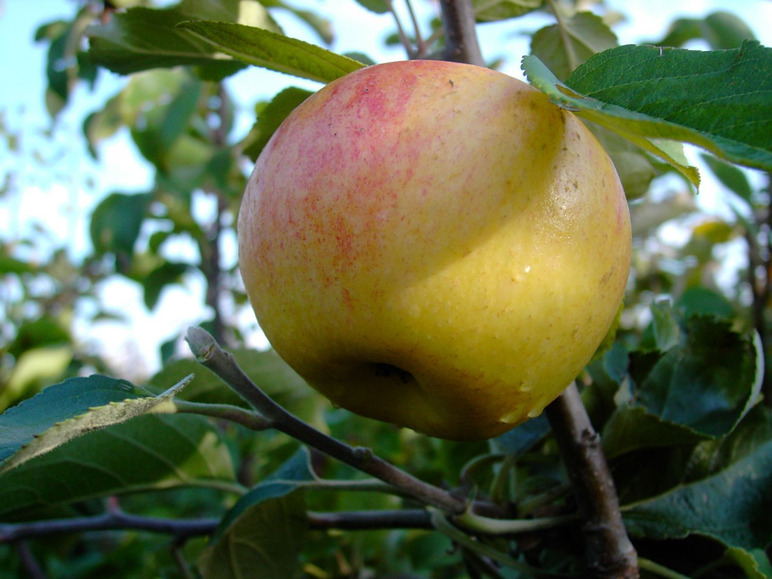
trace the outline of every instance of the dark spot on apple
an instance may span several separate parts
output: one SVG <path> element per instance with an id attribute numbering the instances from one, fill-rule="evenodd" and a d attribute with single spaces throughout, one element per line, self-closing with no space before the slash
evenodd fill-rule
<path id="1" fill-rule="evenodd" d="M 385 363 L 374 363 L 373 368 L 376 376 L 380 377 L 389 378 L 394 377 L 398 379 L 401 383 L 406 384 L 414 380 L 412 374 L 398 367 Z"/>

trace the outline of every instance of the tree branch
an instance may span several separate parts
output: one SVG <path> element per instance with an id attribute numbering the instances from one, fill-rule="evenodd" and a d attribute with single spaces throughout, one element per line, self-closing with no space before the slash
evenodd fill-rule
<path id="1" fill-rule="evenodd" d="M 16 543 L 23 546 L 22 541 L 55 535 L 99 531 L 135 531 L 171 535 L 179 544 L 192 537 L 211 535 L 220 523 L 221 518 L 179 519 L 141 516 L 128 514 L 118 511 L 109 511 L 101 515 L 51 520 L 4 524 L 0 524 L 0 543 Z M 335 512 L 329 513 L 309 512 L 307 520 L 310 530 L 328 530 L 333 529 L 348 530 L 403 529 L 432 529 L 431 516 L 425 509 Z"/>
<path id="2" fill-rule="evenodd" d="M 481 66 L 486 66 L 481 52 L 476 32 L 476 21 L 471 0 L 440 0 L 443 26 L 445 32 L 446 42 L 442 56 L 443 60 L 466 63 Z"/>
<path id="3" fill-rule="evenodd" d="M 401 470 L 373 454 L 372 450 L 361 447 L 352 447 L 321 432 L 290 413 L 276 403 L 249 378 L 238 365 L 232 355 L 224 351 L 204 329 L 190 328 L 186 338 L 198 361 L 211 370 L 260 413 L 270 426 L 321 452 L 389 484 L 421 503 L 434 506 L 452 514 L 460 514 L 466 510 L 467 501 L 431 484 L 425 482 Z"/>
<path id="4" fill-rule="evenodd" d="M 0 544 L 34 538 L 38 538 L 53 535 L 90 531 L 132 530 L 173 535 L 178 541 L 192 537 L 211 534 L 220 522 L 220 518 L 178 519 L 137 516 L 117 511 L 110 511 L 100 515 L 89 517 L 81 517 L 10 524 L 0 524 Z"/>
<path id="5" fill-rule="evenodd" d="M 602 450 L 599 436 L 593 429 L 576 385 L 572 383 L 561 396 L 545 409 L 574 490 L 582 523 L 588 568 L 593 577 L 612 578 L 638 577 L 637 553 L 629 539 L 622 519 L 615 487 Z"/>

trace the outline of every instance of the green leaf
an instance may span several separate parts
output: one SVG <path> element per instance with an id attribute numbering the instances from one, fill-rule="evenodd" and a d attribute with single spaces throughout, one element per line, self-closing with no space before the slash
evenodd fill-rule
<path id="1" fill-rule="evenodd" d="M 90 234 L 92 243 L 96 252 L 101 254 L 110 252 L 127 256 L 131 256 L 153 194 L 134 194 L 112 193 L 99 203 L 92 214 L 90 225 Z"/>
<path id="2" fill-rule="evenodd" d="M 487 22 L 498 21 L 518 17 L 537 9 L 544 3 L 543 0 L 472 0 L 474 11 L 477 22 Z"/>
<path id="3" fill-rule="evenodd" d="M 244 62 L 277 71 L 320 82 L 327 83 L 363 67 L 362 63 L 311 44 L 263 29 L 229 23 L 202 21 L 182 22 L 177 28 L 189 31 L 202 40 L 222 51 Z"/>
<path id="4" fill-rule="evenodd" d="M 496 438 L 493 441 L 496 447 L 507 453 L 517 457 L 531 449 L 534 445 L 544 438 L 550 431 L 550 427 L 545 415 L 540 415 L 539 417 L 529 420 L 515 428 Z"/>
<path id="5" fill-rule="evenodd" d="M 183 274 L 190 268 L 187 264 L 174 262 L 165 261 L 147 275 L 143 277 L 142 281 L 144 302 L 146 307 L 150 310 L 154 309 L 157 304 L 163 290 L 168 285 L 178 282 Z"/>
<path id="6" fill-rule="evenodd" d="M 761 549 L 757 549 L 747 550 L 735 547 L 729 547 L 725 553 L 723 559 L 737 565 L 745 574 L 748 579 L 769 579 L 772 575 L 772 565 L 765 551 Z"/>
<path id="7" fill-rule="evenodd" d="M 710 436 L 721 436 L 727 434 L 757 401 L 761 382 L 760 378 L 763 359 L 756 341 L 752 336 L 735 333 L 728 322 L 708 317 L 692 316 L 683 323 L 680 343 L 661 355 L 652 367 L 647 359 L 643 368 L 636 364 L 641 359 L 638 353 L 631 354 L 630 374 L 638 385 L 636 392 L 639 403 L 651 413 L 660 416 L 663 420 L 689 427 L 700 433 Z"/>
<path id="8" fill-rule="evenodd" d="M 688 427 L 664 420 L 641 406 L 622 406 L 614 412 L 604 426 L 601 438 L 606 456 L 610 459 L 644 448 L 668 447 L 686 445 L 692 445 L 706 439 L 707 435 L 696 431 Z"/>
<path id="9" fill-rule="evenodd" d="M 772 86 L 772 49 L 747 40 L 740 49 L 707 52 L 639 46 L 624 46 L 606 51 L 593 57 L 571 74 L 565 85 L 554 79 L 536 58 L 525 57 L 523 66 L 532 82 L 560 105 L 575 109 L 579 115 L 606 126 L 672 163 L 695 183 L 697 177 L 669 154 L 656 151 L 662 148 L 657 139 L 667 139 L 691 143 L 704 148 L 728 161 L 764 169 L 772 169 L 772 100 L 769 96 Z"/>
<path id="10" fill-rule="evenodd" d="M 247 139 L 247 143 L 243 152 L 254 161 L 265 146 L 272 135 L 291 112 L 300 104 L 313 93 L 306 90 L 294 87 L 290 87 L 277 94 L 263 109 L 259 111 L 257 121 L 253 127 Z"/>
<path id="11" fill-rule="evenodd" d="M 635 537 L 655 539 L 683 538 L 691 534 L 699 534 L 713 538 L 728 546 L 746 549 L 765 549 L 772 539 L 772 492 L 772 442 L 767 442 L 755 452 L 716 475 L 638 504 L 624 510 L 623 515 L 628 532 Z"/>
<path id="12" fill-rule="evenodd" d="M 72 378 L 61 383 L 47 388 L 33 398 L 23 401 L 0 415 L 0 474 L 17 467 L 34 458 L 50 451 L 88 432 L 123 422 L 145 413 L 176 412 L 174 406 L 167 404 L 189 380 L 182 381 L 159 396 L 146 396 L 128 382 L 98 375 L 85 378 Z"/>
<path id="13" fill-rule="evenodd" d="M 378 14 L 383 14 L 389 12 L 389 6 L 386 0 L 356 0 L 358 4 L 366 9 Z"/>
<path id="14" fill-rule="evenodd" d="M 702 19 L 694 18 L 684 18 L 675 20 L 670 26 L 665 37 L 658 41 L 648 42 L 647 44 L 675 47 L 683 46 L 688 41 L 702 38 L 706 40 L 711 49 L 716 50 L 734 48 L 741 46 L 744 40 L 752 40 L 756 37 L 747 25 L 737 16 L 729 12 L 717 11 Z"/>
<path id="15" fill-rule="evenodd" d="M 0 519 L 6 521 L 35 518 L 35 513 L 52 507 L 118 494 L 192 486 L 213 486 L 234 491 L 234 471 L 230 453 L 215 427 L 205 417 L 189 415 L 156 415 L 150 414 L 82 436 L 16 468 L 0 475 Z"/>
<path id="16" fill-rule="evenodd" d="M 224 517 L 212 538 L 212 545 L 223 539 L 223 538 L 234 524 L 250 510 L 267 501 L 284 497 L 304 487 L 310 482 L 314 482 L 318 480 L 311 468 L 310 455 L 306 447 L 302 447 L 277 470 L 240 498 Z"/>
<path id="17" fill-rule="evenodd" d="M 128 74 L 158 67 L 201 66 L 208 78 L 222 78 L 240 70 L 244 66 L 221 54 L 217 54 L 212 47 L 177 27 L 180 22 L 188 21 L 197 17 L 180 7 L 161 9 L 137 7 L 121 12 L 113 13 L 108 24 L 89 29 L 90 47 L 89 54 L 93 62 L 119 74 Z"/>
<path id="18" fill-rule="evenodd" d="M 30 263 L 19 260 L 5 254 L 0 254 L 0 275 L 13 274 L 34 273 L 38 268 Z"/>
<path id="19" fill-rule="evenodd" d="M 656 347 L 660 352 L 665 352 L 679 343 L 680 329 L 678 322 L 672 314 L 672 310 L 669 302 L 665 300 L 653 303 L 651 307 L 653 332 Z"/>
<path id="20" fill-rule="evenodd" d="M 607 128 L 588 121 L 586 123 L 595 136 L 610 156 L 618 174 L 628 200 L 634 200 L 640 198 L 648 192 L 651 181 L 658 175 L 650 158 L 641 148 Z"/>
<path id="21" fill-rule="evenodd" d="M 651 138 L 646 131 L 650 128 L 646 125 L 641 126 L 643 122 L 657 123 L 657 119 L 650 119 L 639 114 L 619 107 L 614 107 L 579 94 L 560 82 L 538 58 L 532 55 L 523 58 L 522 68 L 534 86 L 549 96 L 552 102 L 574 112 L 585 119 L 612 130 L 638 147 L 653 154 L 670 164 L 692 183 L 699 186 L 699 174 L 696 168 L 689 165 L 681 146 L 674 142 Z"/>
<path id="22" fill-rule="evenodd" d="M 566 79 L 575 67 L 583 63 L 595 54 L 614 47 L 618 45 L 616 35 L 600 17 L 590 12 L 579 12 L 569 18 L 563 18 L 562 25 L 556 24 L 541 29 L 534 34 L 531 44 L 531 53 L 537 57 L 562 81 Z M 565 45 L 570 42 L 570 46 Z"/>
<path id="23" fill-rule="evenodd" d="M 730 320 L 734 318 L 736 314 L 732 305 L 724 296 L 717 292 L 703 286 L 695 286 L 685 290 L 680 296 L 676 305 L 683 313 L 684 317 L 688 317 L 696 315 L 709 316 Z"/>
<path id="24" fill-rule="evenodd" d="M 298 563 L 298 558 L 307 528 L 303 493 L 294 492 L 315 478 L 310 468 L 308 451 L 302 448 L 278 470 L 241 498 L 224 518 L 210 545 L 199 560 L 199 567 L 204 577 L 216 577 L 221 578 L 251 576 L 281 579 L 294 576 Z"/>
<path id="25" fill-rule="evenodd" d="M 73 360 L 73 347 L 70 343 L 58 346 L 48 346 L 35 348 L 25 351 L 18 357 L 10 375 L 0 391 L 0 410 L 4 409 L 18 401 L 19 399 L 28 397 L 51 383 L 62 379 Z"/>

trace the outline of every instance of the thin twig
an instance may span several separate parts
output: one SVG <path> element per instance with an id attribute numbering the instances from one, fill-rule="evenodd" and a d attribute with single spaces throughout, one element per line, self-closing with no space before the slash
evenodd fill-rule
<path id="1" fill-rule="evenodd" d="M 187 340 L 193 353 L 202 364 L 211 370 L 261 414 L 270 426 L 321 452 L 389 484 L 421 503 L 434 506 L 452 514 L 460 514 L 467 509 L 467 501 L 444 490 L 419 479 L 374 455 L 370 449 L 350 446 L 323 433 L 290 413 L 276 403 L 249 378 L 238 365 L 232 355 L 224 351 L 204 329 L 192 327 L 187 334 Z"/>
<path id="2" fill-rule="evenodd" d="M 364 511 L 335 512 L 327 513 L 307 512 L 309 527 L 316 530 L 369 530 L 392 529 L 433 529 L 429 512 L 423 509 L 408 509 L 404 510 Z"/>
<path id="3" fill-rule="evenodd" d="M 188 538 L 211 535 L 221 522 L 221 518 L 203 518 L 187 519 L 167 518 L 132 515 L 121 512 L 107 512 L 96 516 L 16 523 L 0 524 L 0 543 L 14 543 L 22 550 L 28 548 L 23 541 L 57 535 L 99 531 L 135 531 L 169 535 L 173 537 L 176 545 L 183 544 Z M 347 530 L 402 529 L 432 529 L 430 513 L 423 509 L 406 509 L 402 510 L 380 510 L 337 512 L 309 512 L 307 520 L 309 528 L 313 530 L 328 530 L 332 529 Z"/>
<path id="4" fill-rule="evenodd" d="M 574 491 L 582 523 L 588 569 L 592 577 L 613 578 L 638 577 L 637 554 L 629 539 L 622 519 L 615 487 L 602 450 L 599 437 L 592 426 L 576 385 L 572 383 L 561 396 L 545 409 Z"/>
<path id="5" fill-rule="evenodd" d="M 416 57 L 416 51 L 405 31 L 398 14 L 395 9 L 391 0 L 384 0 L 387 7 L 394 19 L 398 35 L 409 59 Z"/>

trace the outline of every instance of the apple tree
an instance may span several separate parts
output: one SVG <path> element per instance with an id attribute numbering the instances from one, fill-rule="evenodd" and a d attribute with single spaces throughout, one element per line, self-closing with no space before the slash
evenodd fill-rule
<path id="1" fill-rule="evenodd" d="M 44 227 L 21 239 L 0 233 L 4 316 L 0 322 L 0 562 L 4 576 L 325 577 L 772 577 L 772 390 L 766 370 L 770 349 L 772 114 L 772 49 L 759 44 L 748 24 L 726 11 L 673 20 L 666 35 L 638 45 L 620 45 L 614 30 L 622 15 L 600 2 L 440 0 L 436 7 L 385 0 L 358 0 L 356 5 L 394 24 L 384 43 L 402 59 L 450 60 L 495 68 L 517 61 L 531 86 L 586 124 L 611 157 L 626 194 L 631 216 L 633 257 L 624 305 L 591 361 L 543 413 L 493 439 L 465 442 L 443 440 L 359 416 L 332 404 L 313 389 L 269 347 L 254 347 L 257 325 L 237 313 L 250 310 L 233 251 L 236 217 L 252 166 L 285 118 L 319 88 L 377 61 L 372 55 L 331 51 L 340 12 L 278 0 L 142 1 L 78 2 L 71 18 L 41 25 L 35 38 L 48 48 L 46 103 L 54 119 L 109 73 L 123 78 L 120 89 L 82 120 L 89 153 L 98 161 L 102 144 L 124 134 L 152 172 L 150 188 L 107 193 L 88 216 L 89 251 L 81 257 L 55 246 L 40 260 L 34 250 L 47 237 Z M 199 325 L 160 346 L 162 366 L 150 375 L 116 369 L 115 354 L 82 344 L 83 326 L 114 315 L 99 289 L 116 278 L 141 289 L 146 310 L 155 311 L 164 292 L 193 277 L 203 286 Z M 238 127 L 234 78 L 247 70 L 284 72 L 286 84 L 266 101 L 253 103 L 249 128 Z M 530 36 L 528 55 L 484 54 L 478 42 L 493 28 Z M 728 211 L 711 214 L 695 200 L 708 175 Z M 0 118 L 6 155 L 14 159 L 21 132 Z M 1 192 L 3 204 L 25 192 L 9 168 Z M 286 35 L 279 21 L 286 18 L 305 27 L 313 42 Z M 174 253 L 181 239 L 190 252 Z M 557 355 L 538 363 L 561 364 Z"/>

